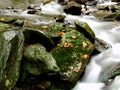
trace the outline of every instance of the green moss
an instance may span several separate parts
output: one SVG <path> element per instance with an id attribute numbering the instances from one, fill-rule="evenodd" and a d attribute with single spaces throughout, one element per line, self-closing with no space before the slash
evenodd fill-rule
<path id="1" fill-rule="evenodd" d="M 8 26 L 9 28 L 9 25 L 4 23 L 0 22 L 0 31 L 2 31 L 6 29 Z"/>
<path id="2" fill-rule="evenodd" d="M 87 55 L 89 57 L 89 55 L 93 49 L 94 48 L 92 43 L 86 38 L 85 37 L 83 34 L 75 30 L 70 30 L 72 31 L 67 32 L 63 35 L 61 40 L 60 41 L 59 45 L 55 48 L 53 49 L 51 53 L 52 53 L 57 62 L 58 66 L 59 66 L 63 76 L 64 77 L 66 78 L 66 76 L 68 80 L 69 78 L 71 82 L 73 79 L 73 81 L 77 79 L 76 78 L 78 74 L 79 73 L 77 73 L 73 70 L 75 67 L 77 67 L 77 63 L 78 65 L 81 61 L 82 65 L 83 68 L 86 64 L 84 63 L 87 63 L 87 59 L 89 58 L 86 58 L 82 57 L 82 55 Z M 86 42 L 87 44 L 87 46 L 83 48 L 83 42 Z M 71 66 L 74 68 L 72 70 L 68 68 L 72 67 Z M 76 72 L 78 72 L 82 71 L 82 69 L 81 69 Z M 68 47 L 67 45 L 68 43 Z M 76 74 L 73 74 L 74 73 Z"/>
<path id="3" fill-rule="evenodd" d="M 77 30 L 82 33 L 83 33 L 85 37 L 89 39 L 93 44 L 95 39 L 94 40 L 95 36 L 95 35 L 93 31 L 87 23 L 80 21 L 75 20 L 77 21 L 75 21 L 76 29 Z"/>

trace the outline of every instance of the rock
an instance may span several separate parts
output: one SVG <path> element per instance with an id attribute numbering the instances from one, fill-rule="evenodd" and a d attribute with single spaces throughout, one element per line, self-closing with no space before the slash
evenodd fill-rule
<path id="1" fill-rule="evenodd" d="M 81 15 L 81 10 L 82 8 L 80 4 L 76 2 L 72 1 L 70 2 L 65 6 L 64 11 L 65 13 L 75 15 Z"/>
<path id="2" fill-rule="evenodd" d="M 98 10 L 92 13 L 96 18 L 98 18 L 100 20 L 107 21 L 120 20 L 120 16 L 119 16 L 120 14 L 120 10 L 116 10 L 115 12 L 112 12 L 104 10 Z"/>
<path id="3" fill-rule="evenodd" d="M 59 15 L 55 17 L 56 22 L 62 22 L 63 24 L 65 17 L 64 15 Z"/>
<path id="4" fill-rule="evenodd" d="M 57 63 L 60 69 L 60 77 L 61 77 L 59 81 L 57 79 L 56 85 L 55 83 L 56 88 L 52 88 L 51 90 L 58 89 L 65 90 L 73 88 L 77 81 L 80 77 L 81 73 L 82 74 L 85 67 L 87 63 L 89 58 L 90 58 L 90 55 L 94 48 L 93 44 L 91 43 L 89 39 L 88 39 L 81 33 L 76 30 L 72 29 L 71 30 L 67 32 L 62 35 L 62 38 L 58 44 L 51 52 Z M 63 84 L 61 85 L 60 83 L 62 82 Z"/>
<path id="5" fill-rule="evenodd" d="M 26 13 L 29 14 L 34 14 L 38 11 L 36 10 L 30 10 Z"/>
<path id="6" fill-rule="evenodd" d="M 35 44 L 39 43 L 43 45 L 43 47 L 44 45 L 46 49 L 47 47 L 47 50 L 51 50 L 54 45 L 54 42 L 53 41 L 47 33 L 41 30 L 34 29 L 28 28 L 24 28 L 24 31 L 23 32 L 25 37 L 25 41 L 24 44 L 27 45 Z"/>
<path id="7" fill-rule="evenodd" d="M 23 27 L 24 23 L 23 20 L 18 20 L 20 19 L 17 20 L 14 22 L 13 23 L 14 26 L 18 26 Z"/>
<path id="8" fill-rule="evenodd" d="M 24 51 L 23 58 L 23 63 L 24 61 L 23 66 L 23 72 L 26 74 L 30 74 L 38 76 L 39 75 L 42 73 L 57 72 L 59 71 L 59 67 L 58 67 L 56 62 L 51 53 L 47 52 L 44 46 L 40 44 L 36 44 L 28 46 L 27 46 Z"/>
<path id="9" fill-rule="evenodd" d="M 21 29 L 19 28 L 15 29 L 17 28 L 9 28 L 7 31 L 7 29 L 3 31 L 0 32 L 0 41 L 1 39 L 0 46 L 0 90 L 11 90 L 15 85 L 19 77 L 20 69 L 22 54 L 22 50 L 24 49 L 22 49 L 24 41 L 24 37 Z"/>
<path id="10" fill-rule="evenodd" d="M 10 15 L 0 15 L 0 22 L 3 22 L 5 25 L 5 23 L 10 26 L 20 26 L 20 27 L 24 26 L 26 20 L 27 22 L 28 18 L 24 18 L 24 17 L 17 15 L 19 16 L 16 16 L 12 15 L 14 16 Z M 30 23 L 30 22 L 29 21 L 29 23 Z"/>
<path id="11" fill-rule="evenodd" d="M 99 77 L 100 81 L 104 82 L 109 83 L 109 80 L 112 80 L 116 77 L 120 75 L 120 67 L 116 67 L 118 68 L 115 68 L 115 70 L 107 71 L 102 71 L 100 75 L 100 79 Z"/>
<path id="12" fill-rule="evenodd" d="M 95 35 L 93 31 L 86 22 L 79 21 L 75 21 L 75 25 L 78 31 L 84 34 L 85 37 L 89 39 L 93 44 L 95 40 Z"/>
<path id="13" fill-rule="evenodd" d="M 0 16 L 0 22 L 8 23 L 12 23 L 16 21 L 16 19 L 11 17 L 4 16 Z"/>
<path id="14" fill-rule="evenodd" d="M 95 38 L 95 48 L 98 52 L 102 52 L 110 48 L 112 48 L 112 46 L 103 40 L 99 39 L 100 38 Z"/>
<path id="15" fill-rule="evenodd" d="M 111 13 L 110 14 L 103 17 L 104 20 L 120 20 L 120 10 L 116 10 L 115 12 Z"/>

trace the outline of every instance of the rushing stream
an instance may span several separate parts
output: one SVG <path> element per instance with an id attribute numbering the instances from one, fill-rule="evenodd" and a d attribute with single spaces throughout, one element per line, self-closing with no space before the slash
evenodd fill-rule
<path id="1" fill-rule="evenodd" d="M 101 21 L 96 20 L 96 18 L 92 16 L 84 16 L 80 17 L 68 15 L 66 16 L 70 19 L 68 20 L 74 20 L 74 19 L 83 21 L 87 22 L 94 31 L 96 35 L 96 37 L 100 38 L 104 40 L 113 46 L 112 47 L 112 48 L 105 51 L 97 55 L 92 57 L 91 60 L 91 61 L 86 68 L 85 73 L 81 80 L 79 81 L 78 82 L 76 86 L 75 86 L 73 90 L 120 90 L 120 77 L 118 76 L 111 82 L 107 85 L 103 81 L 109 78 L 109 75 L 112 71 L 118 69 L 116 68 L 120 68 L 120 51 L 119 53 L 120 47 L 120 36 L 119 38 L 120 32 L 120 30 L 119 21 L 117 25 L 113 25 L 115 24 L 113 22 Z M 101 78 L 102 75 L 105 75 L 105 77 L 103 76 L 105 78 Z"/>
<path id="2" fill-rule="evenodd" d="M 106 85 L 105 81 L 110 78 L 109 74 L 113 71 L 119 68 L 120 68 L 120 51 L 119 53 L 120 47 L 120 23 L 115 24 L 111 21 L 112 22 L 104 21 L 100 21 L 93 16 L 92 15 L 88 16 L 80 16 L 66 15 L 65 13 L 66 18 L 65 19 L 69 21 L 71 21 L 78 20 L 87 22 L 94 32 L 96 36 L 97 37 L 102 39 L 108 43 L 113 47 L 97 55 L 92 57 L 89 64 L 88 64 L 86 68 L 85 73 L 82 78 L 83 79 L 79 80 L 77 84 L 72 90 L 120 90 L 120 76 L 115 77 L 115 79 L 114 80 L 110 80 Z M 53 3 L 47 4 L 41 7 L 44 14 L 51 14 L 55 15 L 56 14 L 61 14 L 62 12 L 60 11 L 61 6 L 57 3 L 55 2 L 51 2 Z M 14 3 L 14 5 L 19 7 L 20 4 L 17 4 L 16 0 L 9 0 L 11 2 L 4 5 L 8 5 L 6 6 L 13 5 L 10 3 Z M 2 1 L 3 5 L 7 0 L 0 0 L 1 3 Z M 24 2 L 25 3 L 20 5 L 23 6 L 29 4 Z M 22 3 L 25 0 L 20 0 L 18 1 Z M 2 4 L 0 3 L 0 6 L 3 7 Z M 40 0 L 36 0 L 37 3 Z M 31 3 L 33 2 L 31 2 L 28 0 L 30 4 Z M 33 1 L 34 3 L 34 0 Z"/>

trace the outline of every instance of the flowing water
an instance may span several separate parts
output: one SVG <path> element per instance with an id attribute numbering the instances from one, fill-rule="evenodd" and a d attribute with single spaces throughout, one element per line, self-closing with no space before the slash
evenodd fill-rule
<path id="1" fill-rule="evenodd" d="M 0 0 L 0 8 L 10 7 L 14 7 L 21 8 L 22 6 L 22 9 L 26 9 L 27 6 L 34 3 L 34 4 L 41 3 L 43 1 L 41 0 Z"/>
<path id="2" fill-rule="evenodd" d="M 106 85 L 105 81 L 110 77 L 111 72 L 119 68 L 120 68 L 120 51 L 119 53 L 120 47 L 120 36 L 119 38 L 120 32 L 120 23 L 114 24 L 111 20 L 111 22 L 106 21 L 102 21 L 98 20 L 93 16 L 78 16 L 66 15 L 67 18 L 66 19 L 71 21 L 78 20 L 82 21 L 87 22 L 94 32 L 96 36 L 97 37 L 107 42 L 108 43 L 113 47 L 97 55 L 92 57 L 90 61 L 91 61 L 87 66 L 85 72 L 85 73 L 82 78 L 72 90 L 120 90 L 120 76 L 117 76 L 113 81 Z"/>
<path id="3" fill-rule="evenodd" d="M 110 76 L 112 72 L 113 71 L 120 68 L 120 51 L 119 53 L 120 47 L 120 22 L 119 22 L 116 24 L 115 24 L 111 21 L 112 22 L 105 21 L 101 21 L 97 19 L 93 16 L 92 15 L 88 16 L 76 16 L 64 14 L 61 10 L 62 7 L 57 3 L 56 2 L 52 2 L 43 6 L 41 6 L 42 10 L 43 13 L 46 14 L 55 15 L 62 14 L 66 16 L 65 20 L 69 22 L 69 21 L 71 22 L 75 20 L 79 20 L 82 21 L 87 22 L 94 32 L 96 36 L 97 37 L 102 39 L 108 43 L 113 47 L 99 54 L 92 57 L 89 64 L 88 64 L 86 68 L 85 73 L 82 78 L 83 79 L 79 80 L 75 87 L 71 90 L 120 90 L 120 76 L 115 77 L 115 79 L 114 80 L 110 80 L 107 84 L 105 82 L 112 76 Z M 24 6 L 26 7 L 29 3 L 30 4 L 34 2 L 34 3 L 41 2 L 41 0 L 39 1 L 40 0 L 33 1 L 35 0 L 0 0 L 0 7 L 4 7 L 2 6 L 4 3 L 4 6 L 15 6 L 19 7 Z M 8 1 L 9 1 L 9 3 L 5 3 Z M 18 1 L 20 2 L 18 5 Z"/>

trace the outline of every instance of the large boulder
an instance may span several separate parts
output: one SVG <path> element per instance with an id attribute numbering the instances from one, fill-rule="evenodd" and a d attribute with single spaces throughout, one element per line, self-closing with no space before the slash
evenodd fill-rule
<path id="1" fill-rule="evenodd" d="M 53 56 L 55 59 L 57 63 L 59 68 L 60 68 L 60 76 L 61 76 L 60 80 L 61 81 L 56 83 L 56 87 L 59 87 L 56 89 L 60 89 L 64 90 L 73 88 L 77 81 L 78 80 L 79 80 L 81 74 L 82 74 L 84 69 L 86 65 L 89 60 L 91 52 L 93 51 L 94 47 L 90 40 L 88 39 L 81 33 L 76 30 L 73 29 L 67 32 L 62 35 L 62 38 L 58 44 L 52 51 Z M 60 82 L 66 82 L 65 83 L 65 84 L 60 85 Z M 53 89 L 55 89 L 54 87 Z"/>
<path id="2" fill-rule="evenodd" d="M 24 41 L 24 37 L 21 29 L 20 28 L 16 29 L 18 28 L 11 28 L 3 30 L 3 26 L 5 25 L 0 23 L 0 28 L 2 28 L 2 31 L 0 33 L 0 41 L 1 39 L 0 44 L 0 90 L 11 90 L 15 85 L 19 77 L 20 69 L 22 54 L 22 50 L 24 49 L 22 49 Z"/>

